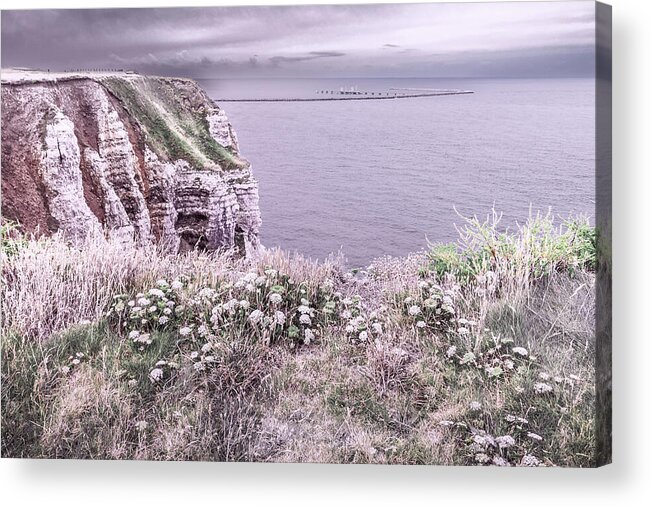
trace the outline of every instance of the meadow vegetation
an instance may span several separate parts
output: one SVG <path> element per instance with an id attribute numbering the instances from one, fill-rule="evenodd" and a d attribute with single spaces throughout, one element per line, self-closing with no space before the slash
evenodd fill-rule
<path id="1" fill-rule="evenodd" d="M 469 220 L 459 229 L 460 239 L 456 245 L 432 245 L 428 251 L 401 258 L 381 258 L 353 274 L 338 257 L 320 263 L 278 250 L 265 250 L 256 259 L 235 259 L 224 253 L 191 252 L 174 257 L 152 248 L 127 250 L 121 245 L 91 239 L 77 248 L 58 238 L 26 240 L 7 227 L 2 234 L 2 457 L 265 461 L 524 466 L 589 466 L 594 464 L 594 289 L 597 237 L 584 218 L 556 223 L 548 216 L 536 216 L 513 232 L 503 231 L 495 214 L 486 221 Z"/>

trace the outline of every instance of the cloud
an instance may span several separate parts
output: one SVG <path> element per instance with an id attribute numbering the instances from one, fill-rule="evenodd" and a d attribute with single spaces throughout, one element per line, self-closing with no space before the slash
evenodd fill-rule
<path id="1" fill-rule="evenodd" d="M 509 75 L 530 75 L 535 71 L 526 57 L 545 62 L 544 67 L 558 75 L 575 75 L 577 69 L 587 72 L 594 57 L 594 5 L 589 2 L 514 2 L 483 4 L 380 4 L 337 6 L 242 7 L 2 11 L 2 66 L 27 66 L 57 69 L 119 65 L 144 72 L 205 77 L 216 75 L 256 77 L 289 75 L 296 76 L 394 75 L 398 71 L 410 76 L 442 76 L 454 72 L 456 76 L 484 75 L 489 61 L 494 60 L 493 69 L 508 69 Z M 501 63 L 509 54 L 518 54 L 517 65 Z"/>

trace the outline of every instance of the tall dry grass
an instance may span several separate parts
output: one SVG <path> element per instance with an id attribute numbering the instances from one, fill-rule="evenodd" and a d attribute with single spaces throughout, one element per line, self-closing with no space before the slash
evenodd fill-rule
<path id="1" fill-rule="evenodd" d="M 556 224 L 548 216 L 536 216 L 511 234 L 500 229 L 497 214 L 484 221 L 470 219 L 460 231 L 459 245 L 433 247 L 428 254 L 378 259 L 365 271 L 348 273 L 337 258 L 322 263 L 278 250 L 263 251 L 256 259 L 236 260 L 225 254 L 189 253 L 174 257 L 153 249 L 126 248 L 119 244 L 90 240 L 75 248 L 59 238 L 27 242 L 3 253 L 2 306 L 2 456 L 125 459 L 233 460 L 425 464 L 592 465 L 594 446 L 594 279 L 590 229 L 584 221 Z M 163 326 L 151 327 L 152 345 L 138 349 L 118 323 L 131 321 L 106 317 L 108 310 L 157 286 L 157 280 L 183 279 L 183 289 L 174 296 L 178 305 L 190 308 Z M 286 324 L 279 339 L 268 341 L 248 316 L 255 308 L 270 316 L 277 308 L 268 299 L 281 283 Z M 232 300 L 246 299 L 251 308 L 223 315 L 211 328 L 211 307 Z M 303 340 L 304 324 L 296 324 L 303 298 L 309 300 L 314 339 Z M 251 292 L 242 281 L 252 272 L 267 276 L 268 284 Z M 150 371 L 164 359 L 162 381 L 149 380 Z M 437 313 L 447 306 L 440 298 L 449 298 L 453 313 Z M 197 334 L 201 324 L 211 329 L 209 337 Z M 300 333 L 291 336 L 290 320 Z M 526 348 L 526 357 L 512 350 Z M 490 442 L 508 442 L 506 448 Z"/>

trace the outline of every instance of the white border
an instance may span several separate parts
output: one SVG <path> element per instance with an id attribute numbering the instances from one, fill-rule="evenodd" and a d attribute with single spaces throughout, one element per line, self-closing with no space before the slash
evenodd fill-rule
<path id="1" fill-rule="evenodd" d="M 649 51 L 651 47 L 650 2 L 639 0 L 612 0 L 614 27 L 614 171 L 613 178 L 614 228 L 614 464 L 598 470 L 543 470 L 425 467 L 392 467 L 380 466 L 103 462 L 12 460 L 0 461 L 1 496 L 6 505 L 160 505 L 234 504 L 285 505 L 380 504 L 407 505 L 415 501 L 420 505 L 524 505 L 528 506 L 605 505 L 641 505 L 651 499 L 649 464 L 651 460 L 650 388 L 647 374 L 651 351 L 649 280 L 651 217 L 649 210 L 651 161 L 649 155 L 651 124 Z M 49 2 L 25 0 L 0 3 L 2 8 L 91 8 L 88 0 Z M 103 1 L 92 7 L 175 6 L 181 2 L 159 0 Z M 187 5 L 299 4 L 291 0 L 192 1 Z M 310 3 L 353 3 L 336 0 Z M 385 3 L 359 0 L 354 3 Z"/>

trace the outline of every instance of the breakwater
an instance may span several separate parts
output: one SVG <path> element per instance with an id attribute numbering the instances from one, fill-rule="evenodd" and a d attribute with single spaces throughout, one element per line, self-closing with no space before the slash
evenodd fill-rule
<path id="1" fill-rule="evenodd" d="M 229 99 L 220 99 L 214 102 L 222 103 L 227 102 L 307 102 L 330 101 L 372 100 L 388 100 L 430 97 L 452 95 L 474 94 L 474 91 L 468 90 L 451 90 L 413 93 L 401 94 L 396 93 L 392 94 L 388 93 L 385 95 L 376 94 L 371 92 L 358 92 L 354 94 L 342 93 L 333 91 L 325 90 L 317 93 L 322 93 L 330 96 L 324 97 L 302 98 L 251 98 Z"/>

